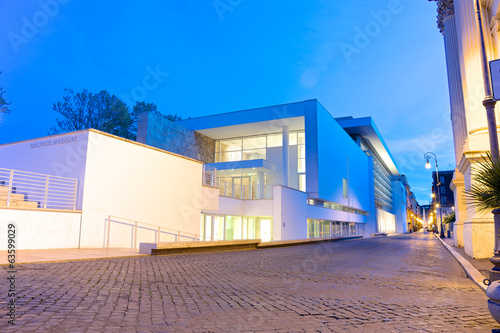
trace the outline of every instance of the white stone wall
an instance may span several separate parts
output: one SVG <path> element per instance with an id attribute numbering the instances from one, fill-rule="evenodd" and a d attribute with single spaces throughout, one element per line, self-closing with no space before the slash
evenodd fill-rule
<path id="1" fill-rule="evenodd" d="M 2 228 L 2 232 L 0 232 L 0 243 L 3 249 L 7 249 L 7 226 L 11 223 L 15 224 L 16 236 L 16 250 L 51 249 L 78 248 L 79 243 L 81 212 L 65 212 L 34 210 L 27 210 L 0 208 L 0 228 Z M 22 251 L 19 251 L 19 258 L 22 258 Z"/>

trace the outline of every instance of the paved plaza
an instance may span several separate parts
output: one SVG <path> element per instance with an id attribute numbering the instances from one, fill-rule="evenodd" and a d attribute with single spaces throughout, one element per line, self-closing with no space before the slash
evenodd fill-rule
<path id="1" fill-rule="evenodd" d="M 8 298 L 7 267 L 3 266 L 0 331 L 42 332 L 273 332 L 490 332 L 494 328 L 500 328 L 488 313 L 485 294 L 467 277 L 456 261 L 432 234 L 417 233 L 398 236 L 363 239 L 313 245 L 244 251 L 208 253 L 17 265 L 16 286 L 18 294 L 15 325 L 8 325 L 6 315 Z"/>

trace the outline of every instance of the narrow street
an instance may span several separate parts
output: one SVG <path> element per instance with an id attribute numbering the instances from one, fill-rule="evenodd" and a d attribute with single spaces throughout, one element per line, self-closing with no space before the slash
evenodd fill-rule
<path id="1" fill-rule="evenodd" d="M 114 259 L 42 264 L 19 265 L 17 287 L 20 291 L 17 310 L 18 318 L 15 326 L 7 325 L 5 316 L 7 291 L 6 266 L 1 267 L 4 272 L 1 284 L 2 331 L 71 332 L 229 332 L 241 331 L 274 332 L 487 332 L 499 327 L 489 315 L 485 295 L 465 274 L 456 261 L 432 234 L 416 233 L 406 235 L 355 240 L 323 244 L 247 251 Z"/>

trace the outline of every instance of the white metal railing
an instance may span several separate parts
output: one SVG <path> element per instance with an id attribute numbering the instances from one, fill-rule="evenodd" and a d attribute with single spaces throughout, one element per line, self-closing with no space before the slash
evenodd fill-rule
<path id="1" fill-rule="evenodd" d="M 106 225 L 105 238 L 105 247 L 109 249 L 111 230 L 111 223 L 119 224 L 131 227 L 131 237 L 132 239 L 131 248 L 137 249 L 139 229 L 154 232 L 154 240 L 156 244 L 161 241 L 168 242 L 169 240 L 161 237 L 162 234 L 174 239 L 175 242 L 186 241 L 202 241 L 201 235 L 196 234 L 173 229 L 157 225 L 147 223 L 125 218 L 109 215 L 105 221 Z M 211 240 L 211 237 L 207 237 Z"/>
<path id="2" fill-rule="evenodd" d="M 15 170 L 0 168 L 0 206 L 51 209 L 76 210 L 76 205 L 78 183 L 78 179 Z"/>
<path id="3" fill-rule="evenodd" d="M 205 164 L 203 166 L 202 181 L 202 185 L 203 185 L 216 188 L 217 186 L 217 181 L 216 168 Z"/>

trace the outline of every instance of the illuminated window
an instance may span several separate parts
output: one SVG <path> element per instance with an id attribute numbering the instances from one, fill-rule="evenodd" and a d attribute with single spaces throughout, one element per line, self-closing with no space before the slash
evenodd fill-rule
<path id="1" fill-rule="evenodd" d="M 306 171 L 306 164 L 305 159 L 306 155 L 305 150 L 305 133 L 303 132 L 299 132 L 296 134 L 297 138 L 297 155 L 298 161 L 297 159 L 298 165 L 298 173 L 305 173 Z"/>
<path id="2" fill-rule="evenodd" d="M 220 140 L 216 140 L 215 147 L 215 162 L 223 162 L 249 160 L 266 159 L 266 148 L 273 148 L 282 147 L 282 133 L 275 133 L 273 134 L 261 135 Z M 303 159 L 298 164 L 299 172 L 305 172 L 305 147 L 304 132 L 293 131 L 289 133 L 289 146 L 297 145 L 299 141 L 298 148 L 299 159 Z"/>
<path id="3" fill-rule="evenodd" d="M 306 175 L 304 174 L 299 174 L 299 190 L 305 192 L 306 192 Z"/>
<path id="4" fill-rule="evenodd" d="M 282 134 L 280 133 L 278 134 L 273 134 L 267 135 L 267 148 L 281 147 L 282 145 Z"/>

